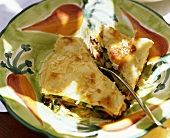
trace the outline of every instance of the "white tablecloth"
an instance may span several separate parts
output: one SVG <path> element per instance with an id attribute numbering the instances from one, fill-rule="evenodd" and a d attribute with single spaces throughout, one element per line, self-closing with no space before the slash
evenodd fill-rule
<path id="1" fill-rule="evenodd" d="M 0 31 L 6 26 L 11 19 L 13 17 L 23 9 L 32 4 L 38 2 L 42 0 L 0 0 Z M 151 8 L 156 11 L 161 15 L 162 15 L 167 22 L 170 23 L 170 0 L 163 0 L 163 1 L 151 3 L 145 3 L 145 5 L 149 6 Z M 0 112 L 6 112 L 6 109 L 0 101 Z"/>

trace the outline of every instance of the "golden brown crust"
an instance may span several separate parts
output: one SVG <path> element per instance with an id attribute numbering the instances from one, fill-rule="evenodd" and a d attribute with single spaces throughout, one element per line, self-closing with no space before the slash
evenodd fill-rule
<path id="1" fill-rule="evenodd" d="M 128 84 L 130 85 L 132 89 L 134 89 L 137 82 L 145 64 L 149 55 L 149 49 L 152 47 L 153 43 L 154 42 L 146 38 L 131 38 L 124 35 L 118 32 L 118 31 L 111 27 L 103 27 L 100 36 L 102 37 L 102 42 L 105 49 L 106 47 L 109 60 L 111 61 L 113 65 L 117 65 L 116 68 L 120 73 Z"/>
<path id="2" fill-rule="evenodd" d="M 121 115 L 122 112 L 126 110 L 126 105 L 124 102 L 125 97 L 121 93 L 116 86 L 114 82 L 113 82 L 105 76 L 100 71 L 93 60 L 85 44 L 81 38 L 71 37 L 59 37 L 55 45 L 54 51 L 44 64 L 45 69 L 43 69 L 41 77 L 44 79 L 42 79 L 41 88 L 42 92 L 46 95 L 58 95 L 66 97 L 73 99 L 77 101 L 81 101 L 95 106 L 100 106 L 104 107 L 107 111 L 113 115 Z"/>

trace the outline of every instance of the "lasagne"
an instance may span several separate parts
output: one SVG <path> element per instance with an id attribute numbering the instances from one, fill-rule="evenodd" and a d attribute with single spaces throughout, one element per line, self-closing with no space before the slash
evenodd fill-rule
<path id="1" fill-rule="evenodd" d="M 135 89 L 135 87 L 143 70 L 145 64 L 146 64 L 148 56 L 149 56 L 149 50 L 152 46 L 153 45 L 153 41 L 147 38 L 131 38 L 124 35 L 119 32 L 113 28 L 111 27 L 106 27 L 102 26 L 99 35 L 92 37 L 91 38 L 91 42 L 93 49 L 95 58 L 99 64 L 108 68 L 114 68 L 119 74 L 129 85 L 132 89 Z"/>
<path id="2" fill-rule="evenodd" d="M 43 67 L 41 75 L 41 91 L 43 95 L 43 100 L 44 104 L 48 106 L 52 109 L 59 115 L 69 116 L 73 116 L 77 115 L 81 118 L 88 118 L 95 117 L 105 119 L 115 119 L 123 115 L 129 107 L 130 101 L 132 100 L 132 96 L 122 84 L 115 78 L 109 74 L 100 71 L 97 66 L 96 63 L 104 67 L 108 68 L 117 72 L 129 85 L 134 90 L 145 65 L 149 54 L 149 49 L 152 47 L 153 43 L 152 41 L 146 38 L 131 38 L 124 35 L 120 33 L 112 27 L 106 27 L 102 26 L 98 34 L 92 35 L 90 32 L 89 43 L 85 42 L 82 38 L 67 36 L 59 36 L 55 44 L 53 52 L 50 55 L 46 60 Z"/>
<path id="3" fill-rule="evenodd" d="M 100 71 L 96 65 L 87 48 L 87 46 L 81 38 L 75 37 L 68 37 L 60 36 L 57 40 L 53 51 L 46 61 L 45 61 L 43 69 L 41 75 L 41 89 L 43 96 L 43 102 L 47 105 L 56 110 L 56 112 L 60 113 L 61 109 L 65 108 L 69 110 L 69 112 L 81 112 L 79 115 L 87 118 L 91 116 L 102 118 L 112 118 L 117 117 L 122 115 L 124 111 L 126 111 L 127 107 L 125 101 L 125 97 L 117 87 L 114 82 L 113 82 Z"/>

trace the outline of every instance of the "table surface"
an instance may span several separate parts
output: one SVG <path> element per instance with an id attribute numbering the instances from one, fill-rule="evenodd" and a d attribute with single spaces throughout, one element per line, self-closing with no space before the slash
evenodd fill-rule
<path id="1" fill-rule="evenodd" d="M 31 130 L 19 122 L 15 119 L 7 112 L 1 112 L 0 115 L 0 137 L 7 138 L 11 137 L 13 138 L 17 138 L 21 137 L 26 138 L 35 138 L 39 137 L 42 138 L 46 138 L 46 136 L 42 134 L 40 134 L 32 130 Z M 165 0 L 162 2 L 147 3 L 146 5 L 150 7 L 159 13 L 164 17 L 166 21 L 170 23 L 170 9 L 169 4 L 170 6 L 170 0 Z M 32 2 L 37 1 L 39 0 L 31 0 L 28 2 Z M 9 18 L 6 20 L 5 21 L 6 23 L 11 19 Z M 3 26 L 0 24 L 0 30 Z M 27 5 L 24 5 L 25 7 L 30 3 L 27 3 Z M 0 5 L 1 7 L 1 3 L 0 1 Z M 24 2 L 25 0 L 21 1 Z M 1 20 L 0 23 L 2 23 Z M 8 0 L 11 1 L 13 0 Z"/>
<path id="2" fill-rule="evenodd" d="M 7 112 L 2 112 L 4 113 L 0 113 L 0 137 L 3 138 L 46 138 L 48 137 L 44 135 L 36 132 L 32 130 L 31 130 L 19 122 L 14 118 Z"/>

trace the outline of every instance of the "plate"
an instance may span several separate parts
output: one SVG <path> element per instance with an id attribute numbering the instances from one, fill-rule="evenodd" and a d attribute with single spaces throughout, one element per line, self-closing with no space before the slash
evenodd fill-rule
<path id="1" fill-rule="evenodd" d="M 148 3 L 155 2 L 164 1 L 162 0 L 135 0 L 142 3 Z"/>
<path id="2" fill-rule="evenodd" d="M 139 137 L 143 136 L 156 127 L 144 113 L 136 102 L 134 101 L 132 105 L 128 111 L 126 116 L 116 121 L 105 124 L 101 122 L 93 123 L 94 122 L 82 123 L 78 123 L 69 118 L 63 118 L 58 116 L 42 103 L 42 97 L 40 91 L 40 85 L 39 80 L 43 62 L 53 49 L 56 40 L 59 34 L 71 36 L 75 36 L 84 38 L 84 29 L 94 30 L 101 24 L 112 26 L 122 33 L 131 37 L 135 35 L 134 26 L 134 25 L 138 26 L 135 29 L 140 29 L 143 35 L 149 34 L 149 37 L 153 39 L 157 45 L 155 47 L 155 51 L 149 63 L 145 67 L 141 77 L 140 86 L 137 93 L 142 99 L 151 109 L 156 118 L 163 123 L 170 118 L 170 111 L 169 107 L 170 101 L 170 89 L 169 85 L 170 81 L 169 77 L 170 73 L 170 61 L 168 60 L 170 57 L 169 49 L 170 37 L 170 27 L 163 19 L 160 15 L 147 7 L 137 2 L 124 0 L 117 1 L 107 0 L 69 0 L 60 0 L 56 1 L 52 0 L 47 0 L 29 6 L 11 20 L 7 26 L 0 34 L 0 52 L 1 66 L 8 66 L 11 70 L 10 71 L 0 66 L 0 98 L 5 105 L 10 114 L 14 116 L 19 121 L 29 128 L 46 135 L 49 137 L 104 137 L 122 137 L 122 134 L 127 137 Z M 27 73 L 23 75 L 11 74 L 12 69 L 15 73 Z"/>

